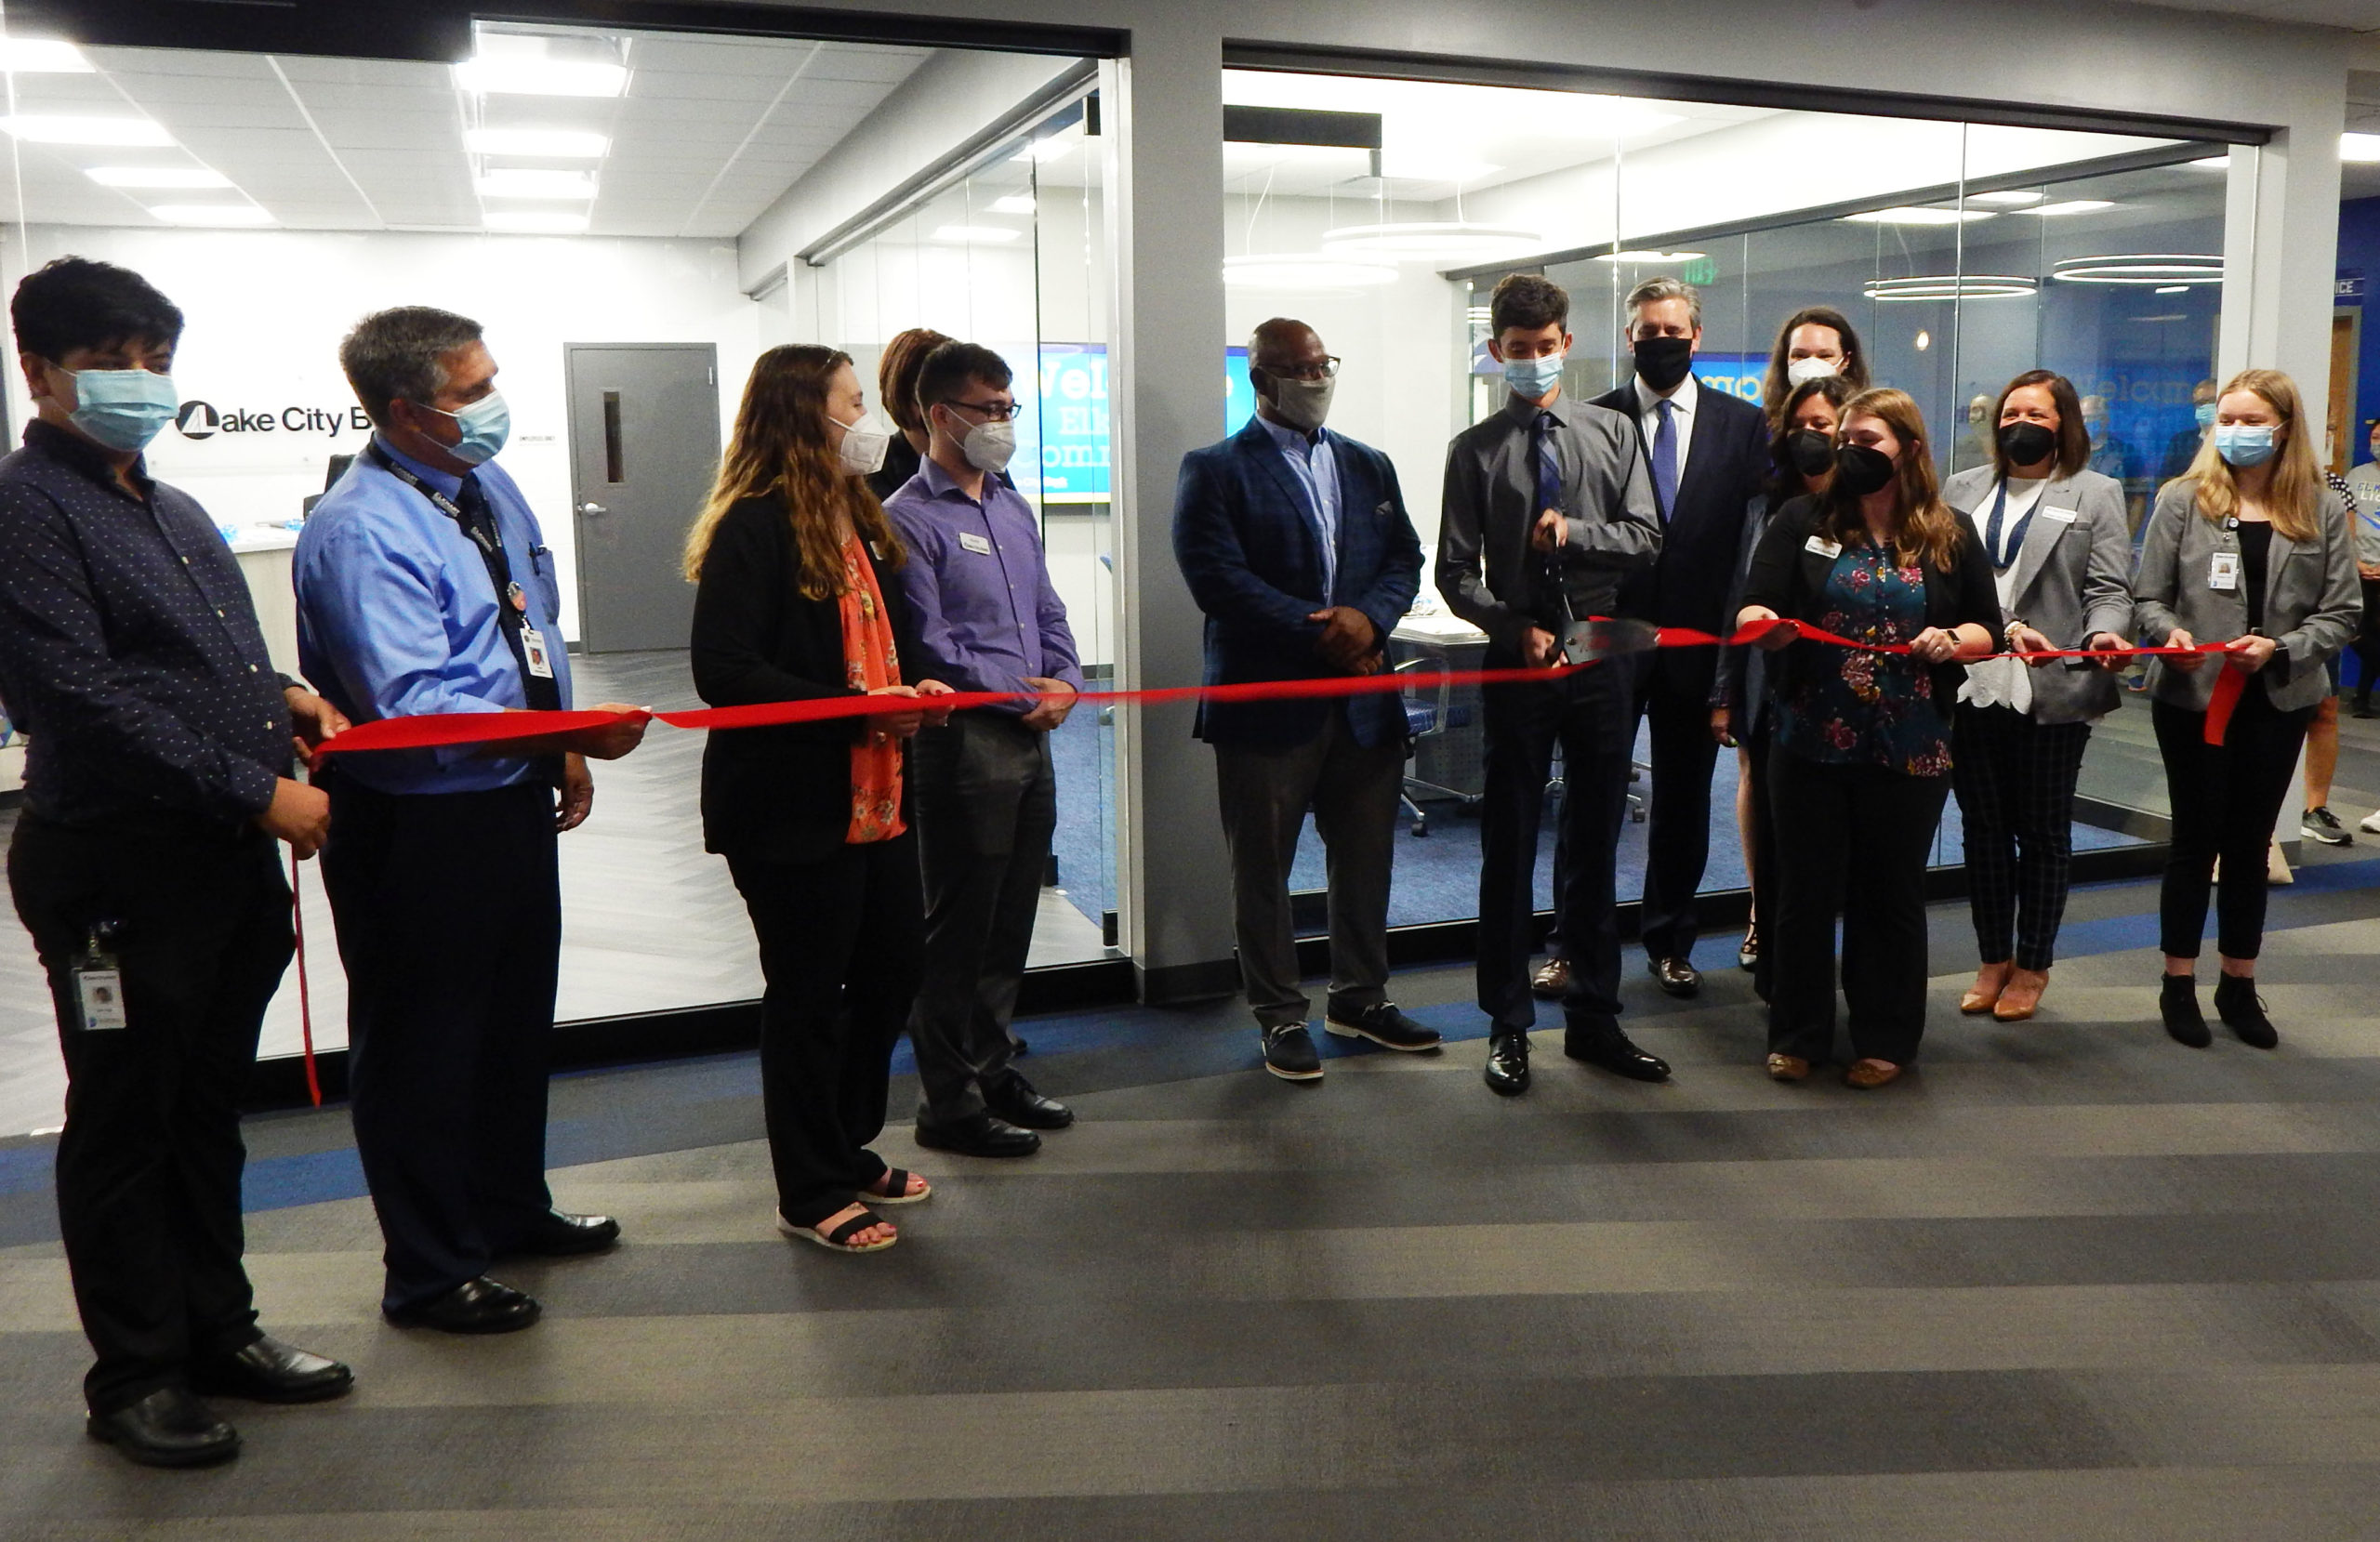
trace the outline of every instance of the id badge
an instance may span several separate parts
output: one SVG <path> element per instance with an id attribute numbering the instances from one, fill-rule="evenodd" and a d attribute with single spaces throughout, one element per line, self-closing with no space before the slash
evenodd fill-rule
<path id="1" fill-rule="evenodd" d="M 538 678 L 550 679 L 554 678 L 553 666 L 541 633 L 535 627 L 524 621 L 520 631 L 525 663 L 530 673 Z"/>
<path id="2" fill-rule="evenodd" d="M 1839 543 L 1826 539 L 1817 534 L 1811 534 L 1805 543 L 1805 550 L 1808 552 L 1829 560 L 1839 559 L 1843 548 Z"/>
<path id="3" fill-rule="evenodd" d="M 2239 553 L 2230 551 L 2218 551 L 2213 555 L 2209 579 L 2210 588 L 2227 592 L 2236 590 L 2241 585 L 2241 560 Z"/>
<path id="4" fill-rule="evenodd" d="M 125 1030 L 128 1025 L 124 1002 L 121 970 L 110 964 L 77 966 L 73 970 L 82 1027 L 86 1031 Z"/>

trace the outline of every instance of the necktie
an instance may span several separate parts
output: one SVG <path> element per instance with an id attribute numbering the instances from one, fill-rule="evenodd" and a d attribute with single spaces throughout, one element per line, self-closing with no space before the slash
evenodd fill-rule
<path id="1" fill-rule="evenodd" d="M 1557 419 L 1549 412 L 1540 412 L 1533 424 L 1532 443 L 1535 476 L 1535 498 L 1529 517 L 1529 528 L 1532 533 L 1538 521 L 1547 509 L 1563 510 L 1562 479 L 1554 446 Z M 1558 557 L 1543 559 L 1538 572 L 1536 610 L 1541 622 L 1556 626 L 1566 612 Z"/>
<path id="2" fill-rule="evenodd" d="M 1659 514 L 1664 524 L 1669 521 L 1674 505 L 1677 482 L 1676 455 L 1677 440 L 1673 401 L 1660 398 L 1656 404 L 1659 420 L 1652 448 L 1651 469 Z"/>
<path id="3" fill-rule="evenodd" d="M 531 710 L 557 710 L 560 706 L 558 681 L 549 676 L 539 677 L 528 668 L 526 649 L 521 632 L 526 616 L 513 605 L 510 593 L 513 584 L 509 559 L 500 543 L 500 534 L 495 512 L 474 473 L 464 477 L 455 501 L 467 521 L 475 543 L 483 553 L 496 597 L 500 627 L 521 670 L 526 704 Z"/>

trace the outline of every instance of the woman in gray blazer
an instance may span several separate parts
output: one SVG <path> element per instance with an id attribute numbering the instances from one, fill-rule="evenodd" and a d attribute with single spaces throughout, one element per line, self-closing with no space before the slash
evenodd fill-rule
<path id="1" fill-rule="evenodd" d="M 1980 969 L 1960 1008 L 2010 1021 L 2032 1018 L 2045 987 L 2070 883 L 2072 801 L 2092 724 L 2121 704 L 2115 679 L 2097 660 L 1995 660 L 1970 666 L 1953 718 L 1952 786 L 1961 810 Z M 1959 472 L 1944 483 L 1943 499 L 1977 526 L 1992 564 L 2010 650 L 2095 649 L 2121 666 L 2132 624 L 2128 520 L 2122 484 L 2087 468 L 2091 449 L 2075 388 L 2060 375 L 2035 369 L 2005 386 L 1988 420 L 1996 425 L 1991 463 Z"/>
<path id="2" fill-rule="evenodd" d="M 2221 972 L 2214 997 L 2218 1015 L 2249 1046 L 2270 1048 L 2278 1038 L 2253 985 L 2266 908 L 2267 849 L 2312 714 L 2330 690 L 2325 666 L 2351 639 L 2360 615 L 2354 538 L 2342 501 L 2324 485 L 2294 383 L 2280 372 L 2248 369 L 2221 390 L 2215 425 L 2187 475 L 2162 488 L 2147 525 L 2135 590 L 2141 640 L 2150 646 L 2239 643 L 2225 654 L 2157 658 L 2149 673 L 2152 717 L 2169 783 L 2173 833 L 2160 910 L 2165 968 L 2160 1008 L 2168 1033 L 2194 1048 L 2212 1042 L 2193 982 L 2216 858 L 2223 876 L 2216 916 Z M 2220 745 L 2206 743 L 2210 705 L 2223 671 L 2246 677 Z"/>

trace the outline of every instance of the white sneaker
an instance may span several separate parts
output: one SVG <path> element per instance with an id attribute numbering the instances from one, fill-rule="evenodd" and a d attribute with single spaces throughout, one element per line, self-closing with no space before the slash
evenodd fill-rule
<path id="1" fill-rule="evenodd" d="M 2358 827 L 2364 832 L 2380 836 L 2380 810 L 2376 810 L 2373 813 L 2368 815 L 2360 823 Z"/>

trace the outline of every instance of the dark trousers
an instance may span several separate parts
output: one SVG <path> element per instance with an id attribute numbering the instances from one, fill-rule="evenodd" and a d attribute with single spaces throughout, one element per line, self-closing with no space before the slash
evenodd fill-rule
<path id="1" fill-rule="evenodd" d="M 1719 745 L 1711 730 L 1713 649 L 1657 650 L 1639 658 L 1638 707 L 1649 725 L 1649 793 L 1646 868 L 1643 885 L 1640 937 L 1648 957 L 1689 957 L 1698 935 L 1695 901 L 1707 866 L 1710 844 L 1711 788 Z"/>
<path id="2" fill-rule="evenodd" d="M 2217 910 L 2218 953 L 2227 957 L 2253 960 L 2260 951 L 2267 904 L 2268 848 L 2315 707 L 2282 712 L 2272 705 L 2261 681 L 2251 678 L 2238 704 L 2222 746 L 2204 744 L 2205 714 L 2152 701 L 2152 720 L 2167 775 L 2172 819 L 2170 852 L 2161 894 L 2161 948 L 2169 956 L 2195 958 L 2200 954 L 2215 861 L 2221 861 L 2222 879 Z"/>
<path id="3" fill-rule="evenodd" d="M 1014 715 L 978 710 L 956 715 L 945 728 L 919 734 L 909 759 L 925 905 L 922 975 L 908 1023 L 922 1087 L 920 1121 L 949 1124 L 984 1111 L 985 1091 L 1000 1087 L 1012 1074 L 1010 1028 L 1030 949 L 1056 818 L 1055 784 L 1047 733 L 1023 726 Z"/>
<path id="4" fill-rule="evenodd" d="M 1777 822 L 1769 787 L 1769 767 L 1773 750 L 1769 714 L 1764 713 L 1757 725 L 1741 739 L 1749 763 L 1751 845 L 1747 853 L 1755 923 L 1764 935 L 1752 972 L 1754 990 L 1764 1002 L 1773 998 L 1777 953 L 1772 942 L 1777 916 L 1778 889 Z"/>
<path id="5" fill-rule="evenodd" d="M 258 832 L 156 817 L 102 830 L 61 827 L 28 812 L 19 818 L 7 861 L 13 898 L 49 978 L 68 1078 L 65 1124 L 56 1155 L 57 1200 L 62 1241 L 80 1317 L 97 1358 L 84 1384 L 88 1408 L 107 1414 L 185 1379 L 192 1361 L 237 1351 L 260 1336 L 245 1267 L 238 1100 L 255 1058 L 261 1019 L 293 952 L 290 897 L 274 843 Z M 115 921 L 127 1028 L 84 1030 L 72 968 L 99 921 Z"/>
<path id="6" fill-rule="evenodd" d="M 321 860 L 349 984 L 350 1103 L 357 1147 L 385 1241 L 385 1310 L 419 1306 L 480 1275 L 552 1207 L 544 1172 L 548 1074 L 562 929 L 552 787 L 538 782 L 478 792 L 391 797 L 336 771 L 324 780 L 332 800 L 332 836 Z"/>
<path id="7" fill-rule="evenodd" d="M 919 984 L 923 934 L 923 901 L 916 837 L 907 833 L 892 840 L 845 846 L 822 861 L 791 864 L 729 855 L 731 872 L 754 925 L 765 985 L 760 1053 L 763 1106 L 781 1215 L 793 1225 L 812 1226 L 853 1203 L 859 1190 L 880 1180 L 887 1165 L 867 1149 L 885 1124 L 891 1058 L 912 1008 Z"/>
<path id="8" fill-rule="evenodd" d="M 1778 880 L 1775 921 L 1764 920 L 1763 951 L 1776 955 L 1769 1049 L 1821 1064 L 1832 1058 L 1836 1012 L 1834 921 L 1843 916 L 1842 991 L 1853 1056 L 1906 1064 L 1916 1057 L 1924 1024 L 1928 954 L 1923 880 L 1949 789 L 1947 777 L 1914 777 L 1876 766 L 1819 763 L 1778 747 L 1769 755 L 1769 787 L 1777 831 Z"/>
<path id="9" fill-rule="evenodd" d="M 2362 606 L 2361 621 L 2353 646 L 2359 664 L 2359 676 L 2356 694 L 2359 704 L 2368 701 L 2380 676 L 2380 580 L 2360 579 Z"/>
<path id="10" fill-rule="evenodd" d="M 1276 748 L 1233 745 L 1215 745 L 1221 818 L 1232 861 L 1236 944 L 1248 1002 L 1260 1025 L 1267 1028 L 1308 1021 L 1311 1004 L 1302 990 L 1290 908 L 1289 881 L 1300 830 L 1309 807 L 1326 850 L 1330 978 L 1326 1009 L 1359 1010 L 1387 999 L 1386 930 L 1397 815 L 1408 747 L 1401 738 L 1368 749 L 1355 742 L 1342 712 L 1332 711 L 1320 731 L 1303 744 Z"/>
<path id="11" fill-rule="evenodd" d="M 2090 734 L 2089 723 L 2044 724 L 2004 705 L 1960 705 L 1954 710 L 1952 784 L 1962 813 L 1964 849 L 1971 887 L 1971 910 L 1982 963 L 2011 961 L 2019 969 L 2046 971 L 2054 963 L 2056 941 L 2070 887 L 2072 811 L 2076 784 Z"/>
<path id="12" fill-rule="evenodd" d="M 1486 772 L 1481 811 L 1482 847 L 1477 983 L 1479 1004 L 1497 1030 L 1527 1030 L 1536 1019 L 1528 981 L 1534 911 L 1534 867 L 1554 746 L 1562 745 L 1567 790 L 1561 806 L 1562 856 L 1556 869 L 1566 954 L 1573 967 L 1563 1007 L 1571 1028 L 1613 1029 L 1620 1008 L 1614 867 L 1620 825 L 1624 817 L 1633 722 L 1629 672 L 1601 665 L 1547 683 L 1489 686 L 1483 693 Z M 1518 658 L 1491 650 L 1486 668 L 1515 667 Z"/>

